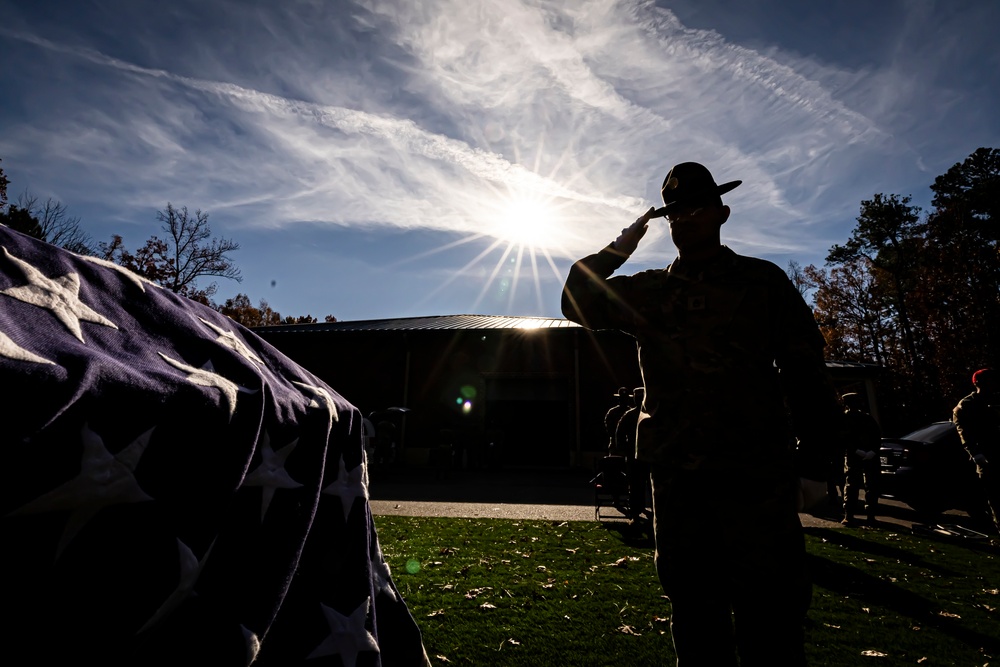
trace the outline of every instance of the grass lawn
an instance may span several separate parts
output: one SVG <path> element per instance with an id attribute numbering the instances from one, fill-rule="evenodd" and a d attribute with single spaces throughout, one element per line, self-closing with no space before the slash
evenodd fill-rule
<path id="1" fill-rule="evenodd" d="M 656 581 L 650 536 L 624 533 L 622 524 L 387 516 L 375 516 L 379 540 L 396 583 L 423 632 L 425 644 L 434 665 L 642 666 L 674 664 L 669 628 L 670 607 Z M 1000 665 L 1000 551 L 996 546 L 934 539 L 886 529 L 807 529 L 814 593 L 806 631 L 809 662 L 816 665 Z"/>

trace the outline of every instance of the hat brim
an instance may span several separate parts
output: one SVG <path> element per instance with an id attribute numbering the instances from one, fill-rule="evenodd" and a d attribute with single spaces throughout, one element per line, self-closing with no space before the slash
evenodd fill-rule
<path id="1" fill-rule="evenodd" d="M 671 203 L 665 206 L 658 208 L 650 215 L 650 219 L 664 217 L 677 208 L 677 206 L 683 204 L 712 196 L 720 196 L 731 191 L 742 184 L 742 180 L 735 180 L 716 186 L 714 191 L 710 189 Z"/>

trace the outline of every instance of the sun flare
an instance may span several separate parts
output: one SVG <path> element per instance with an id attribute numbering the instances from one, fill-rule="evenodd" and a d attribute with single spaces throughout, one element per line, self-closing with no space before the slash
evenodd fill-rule
<path id="1" fill-rule="evenodd" d="M 557 231 L 559 214 L 553 205 L 542 199 L 524 196 L 514 196 L 498 208 L 491 235 L 499 239 L 515 245 L 539 250 L 552 248 L 559 241 Z"/>

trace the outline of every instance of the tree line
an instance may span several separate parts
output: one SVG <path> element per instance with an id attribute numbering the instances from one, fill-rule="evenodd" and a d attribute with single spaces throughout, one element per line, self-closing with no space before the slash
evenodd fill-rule
<path id="1" fill-rule="evenodd" d="M 242 275 L 231 254 L 240 249 L 239 244 L 229 239 L 213 237 L 207 214 L 197 209 L 192 215 L 185 206 L 178 208 L 168 202 L 165 210 L 157 211 L 156 216 L 161 225 L 163 237 L 153 235 L 140 247 L 129 251 L 120 235 L 112 235 L 110 241 L 95 243 L 84 230 L 78 217 L 70 216 L 65 205 L 50 198 L 42 202 L 25 190 L 14 203 L 7 200 L 9 181 L 0 166 L 0 223 L 20 232 L 80 254 L 95 256 L 118 264 L 173 292 L 207 305 L 247 327 L 318 322 L 310 315 L 281 317 L 262 297 L 255 308 L 248 295 L 241 293 L 219 304 L 212 300 L 218 288 L 215 282 L 204 285 L 204 279 L 221 278 L 242 282 Z M 337 321 L 332 315 L 326 315 L 325 322 Z"/>
<path id="2" fill-rule="evenodd" d="M 827 358 L 876 364 L 884 370 L 879 384 L 879 401 L 884 432 L 905 432 L 932 420 L 947 419 L 959 399 L 972 391 L 971 374 L 979 368 L 1000 366 L 1000 148 L 979 148 L 933 181 L 931 210 L 926 213 L 911 203 L 912 197 L 880 193 L 863 202 L 849 240 L 830 248 L 823 267 L 789 265 L 791 279 L 812 295 L 815 316 L 827 341 Z"/>

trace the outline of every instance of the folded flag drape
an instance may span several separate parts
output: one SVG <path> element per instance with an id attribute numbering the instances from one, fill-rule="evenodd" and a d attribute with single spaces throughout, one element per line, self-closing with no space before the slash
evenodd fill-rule
<path id="1" fill-rule="evenodd" d="M 113 264 L 68 252 L 0 226 L 0 432 L 4 475 L 0 524 L 5 564 L 0 592 L 6 612 L 0 636 L 6 655 L 24 658 L 19 664 L 69 664 L 92 658 L 105 665 L 428 665 L 419 630 L 384 562 L 369 507 L 361 413 L 334 389 L 246 329 L 208 307 L 169 292 Z"/>

